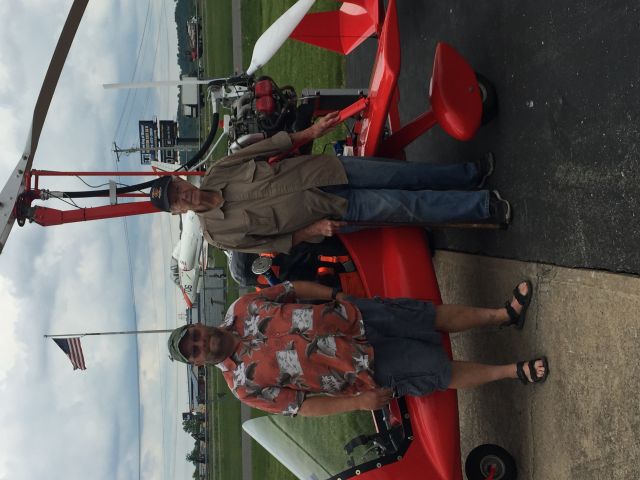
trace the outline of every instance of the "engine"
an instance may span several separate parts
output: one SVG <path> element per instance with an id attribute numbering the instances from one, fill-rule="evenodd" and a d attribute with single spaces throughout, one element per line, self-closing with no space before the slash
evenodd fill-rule
<path id="1" fill-rule="evenodd" d="M 263 76 L 253 81 L 249 82 L 244 91 L 226 105 L 230 112 L 229 131 L 229 143 L 231 152 L 236 151 L 264 138 L 269 137 L 280 131 L 287 131 L 291 132 L 305 129 L 310 125 L 313 111 L 311 105 L 303 104 L 297 105 L 298 98 L 295 89 L 291 86 L 280 87 L 269 77 Z"/>

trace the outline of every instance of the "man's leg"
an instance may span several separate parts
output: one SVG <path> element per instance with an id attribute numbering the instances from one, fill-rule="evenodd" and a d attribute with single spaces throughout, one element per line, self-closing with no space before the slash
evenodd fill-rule
<path id="1" fill-rule="evenodd" d="M 476 191 L 446 191 L 424 190 L 415 191 L 399 190 L 345 189 L 335 193 L 342 196 L 348 200 L 348 209 L 343 219 L 352 222 L 376 222 L 403 225 L 479 221 L 489 218 L 490 214 L 490 192 L 486 190 Z"/>
<path id="2" fill-rule="evenodd" d="M 435 326 L 437 330 L 453 333 L 462 331 L 478 327 L 495 326 L 500 325 L 510 320 L 505 307 L 496 309 L 473 307 L 457 305 L 440 305 L 436 307 L 436 313 Z M 523 308 L 513 296 L 510 305 L 518 315 Z M 522 295 L 527 295 L 528 291 L 528 286 L 526 282 L 523 282 L 518 285 L 518 289 Z"/>
<path id="3" fill-rule="evenodd" d="M 477 187 L 481 181 L 484 174 L 481 163 L 475 162 L 468 162 L 452 164 L 437 164 L 392 160 L 374 157 L 347 157 L 343 156 L 339 158 L 345 169 L 348 179 L 349 188 L 416 190 L 463 190 Z"/>
<path id="4" fill-rule="evenodd" d="M 498 365 L 491 365 L 459 361 L 453 361 L 452 364 L 450 388 L 455 389 L 475 387 L 487 383 L 503 379 L 514 379 L 518 378 L 516 364 Z M 536 360 L 535 365 L 536 373 L 538 377 L 543 377 L 545 373 L 545 369 L 542 360 Z M 528 363 L 524 363 L 523 370 L 527 378 L 531 379 Z"/>

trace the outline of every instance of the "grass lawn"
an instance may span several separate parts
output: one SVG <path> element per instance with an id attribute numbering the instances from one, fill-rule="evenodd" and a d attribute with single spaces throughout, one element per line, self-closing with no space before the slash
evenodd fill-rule
<path id="1" fill-rule="evenodd" d="M 340 87 L 344 85 L 344 56 L 292 40 L 288 40 L 265 66 L 256 72 L 256 76 L 263 75 L 269 75 L 280 85 L 292 85 L 299 93 L 303 88 L 314 87 L 321 87 L 325 88 Z M 289 7 L 294 4 L 296 0 L 274 0 L 260 2 L 253 0 L 242 0 L 242 17 L 243 55 L 245 68 L 249 65 L 254 44 L 258 37 Z M 314 11 L 340 7 L 334 2 L 320 2 L 320 7 L 314 7 Z"/>
<path id="2" fill-rule="evenodd" d="M 204 78 L 229 77 L 233 72 L 232 38 L 231 19 L 231 0 L 199 0 L 199 9 L 202 13 L 204 66 Z M 211 103 L 206 100 L 203 112 L 202 130 L 201 135 L 205 139 L 211 128 Z M 214 152 L 213 158 L 219 158 L 226 154 L 227 148 L 223 140 Z M 215 140 L 221 135 L 221 128 Z"/>
<path id="3" fill-rule="evenodd" d="M 209 422 L 209 434 L 211 449 L 208 456 L 211 460 L 208 471 L 209 479 L 242 480 L 242 460 L 240 418 L 240 403 L 229 390 L 221 372 L 216 368 L 210 365 L 207 369 L 207 388 L 208 402 L 207 407 Z"/>
<path id="4" fill-rule="evenodd" d="M 202 14 L 204 58 L 204 65 L 207 77 L 225 77 L 233 74 L 232 41 L 231 18 L 231 0 L 200 0 L 200 10 Z"/>
<path id="5" fill-rule="evenodd" d="M 292 40 L 288 40 L 267 64 L 256 72 L 256 76 L 265 75 L 269 76 L 280 86 L 290 85 L 294 87 L 299 96 L 304 88 L 340 88 L 345 86 L 345 57 L 333 52 Z M 260 35 L 288 8 L 295 3 L 295 0 L 272 0 L 268 1 L 242 0 L 242 10 L 243 64 L 246 69 L 250 64 L 253 46 Z M 332 141 L 345 138 L 345 132 L 343 128 L 338 128 L 333 132 L 314 143 L 314 152 L 321 153 L 326 145 Z M 340 4 L 333 2 L 324 1 L 313 7 L 311 11 L 320 11 L 339 8 Z"/>

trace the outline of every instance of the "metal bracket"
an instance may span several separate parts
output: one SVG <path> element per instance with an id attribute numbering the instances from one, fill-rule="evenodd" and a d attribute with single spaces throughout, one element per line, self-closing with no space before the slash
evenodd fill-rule
<path id="1" fill-rule="evenodd" d="M 109 180 L 109 194 L 110 204 L 113 205 L 117 205 L 117 185 L 115 181 L 111 180 Z"/>

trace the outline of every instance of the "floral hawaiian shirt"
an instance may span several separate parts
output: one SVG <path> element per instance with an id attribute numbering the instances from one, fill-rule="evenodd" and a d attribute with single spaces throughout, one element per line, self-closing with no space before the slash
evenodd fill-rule
<path id="1" fill-rule="evenodd" d="M 339 395 L 353 394 L 376 388 L 373 376 L 373 350 L 366 340 L 360 311 L 349 302 L 333 301 L 317 304 L 298 303 L 292 283 L 285 283 L 243 296 L 230 306 L 222 326 L 240 337 L 241 341 L 234 354 L 216 366 L 221 369 L 230 388 L 241 401 L 257 409 L 285 415 L 296 415 L 308 393 Z"/>

